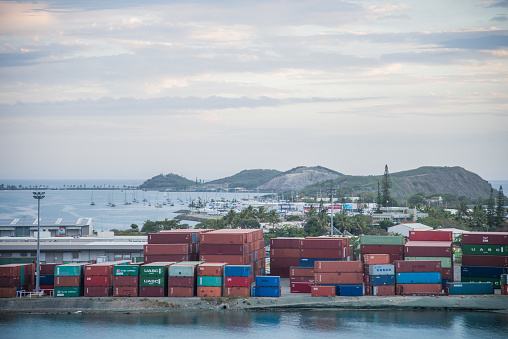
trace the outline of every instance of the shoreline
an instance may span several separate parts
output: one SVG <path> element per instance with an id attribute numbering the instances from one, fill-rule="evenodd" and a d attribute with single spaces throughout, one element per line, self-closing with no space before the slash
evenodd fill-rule
<path id="1" fill-rule="evenodd" d="M 76 297 L 8 298 L 0 299 L 0 314 L 21 314 L 26 313 L 37 314 L 110 313 L 148 313 L 190 311 L 264 311 L 281 312 L 307 310 L 320 311 L 320 310 L 367 311 L 379 310 L 464 311 L 498 312 L 508 314 L 508 296 L 495 295 L 441 296 L 373 296 L 351 297 L 312 297 L 307 294 L 297 296 L 285 296 L 277 298 L 225 298 L 198 297 L 186 298 L 158 297 L 145 298 L 141 297 Z"/>

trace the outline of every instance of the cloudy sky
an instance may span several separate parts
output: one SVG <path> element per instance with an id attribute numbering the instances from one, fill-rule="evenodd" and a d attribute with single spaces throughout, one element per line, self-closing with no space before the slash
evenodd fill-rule
<path id="1" fill-rule="evenodd" d="M 146 179 L 161 173 L 175 173 L 186 177 L 209 180 L 232 175 L 244 169 L 264 168 L 285 171 L 297 166 L 321 165 L 348 175 L 382 175 L 386 163 L 391 173 L 426 166 L 461 166 L 487 179 L 508 179 L 508 0 L 372 0 L 368 1 L 342 0 L 279 0 L 99 1 L 0 1 L 0 179 Z"/>

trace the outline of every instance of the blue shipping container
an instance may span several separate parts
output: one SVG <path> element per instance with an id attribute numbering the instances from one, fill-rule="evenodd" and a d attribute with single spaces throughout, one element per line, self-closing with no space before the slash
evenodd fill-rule
<path id="1" fill-rule="evenodd" d="M 40 285 L 54 285 L 54 275 L 40 275 Z M 35 277 L 34 279 L 36 279 Z"/>
<path id="2" fill-rule="evenodd" d="M 314 267 L 314 263 L 317 261 L 342 261 L 342 259 L 338 259 L 322 258 L 300 258 L 299 262 L 299 266 L 302 267 Z"/>
<path id="3" fill-rule="evenodd" d="M 372 286 L 395 285 L 395 276 L 393 275 L 370 275 L 369 278 L 369 284 Z"/>
<path id="4" fill-rule="evenodd" d="M 339 289 L 339 296 L 363 296 L 363 285 L 338 285 Z"/>
<path id="5" fill-rule="evenodd" d="M 369 265 L 369 275 L 375 276 L 384 275 L 394 275 L 395 273 L 394 265 L 390 264 L 384 264 L 382 265 Z"/>
<path id="6" fill-rule="evenodd" d="M 461 266 L 461 277 L 478 277 L 493 278 L 497 278 L 504 274 L 508 274 L 508 267 L 497 267 L 477 266 Z"/>
<path id="7" fill-rule="evenodd" d="M 442 283 L 441 278 L 441 272 L 414 272 L 410 273 L 396 273 L 396 282 L 399 284 L 433 284 Z"/>
<path id="8" fill-rule="evenodd" d="M 249 265 L 226 265 L 225 270 L 225 276 L 228 277 L 247 277 L 251 276 L 251 266 Z"/>
<path id="9" fill-rule="evenodd" d="M 256 287 L 252 287 L 252 294 L 250 295 L 257 297 L 280 297 L 280 287 L 272 287 L 258 286 L 254 286 Z"/>
<path id="10" fill-rule="evenodd" d="M 494 294 L 494 285 L 490 282 L 461 282 L 463 283 L 455 282 L 450 282 L 447 284 L 448 290 L 450 295 L 467 295 L 490 294 Z"/>
<path id="11" fill-rule="evenodd" d="M 256 286 L 265 287 L 280 287 L 280 276 L 257 276 L 256 279 Z"/>

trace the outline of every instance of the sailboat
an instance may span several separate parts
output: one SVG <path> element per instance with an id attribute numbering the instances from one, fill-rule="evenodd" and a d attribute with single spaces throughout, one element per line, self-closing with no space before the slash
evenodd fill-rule
<path id="1" fill-rule="evenodd" d="M 124 203 L 122 204 L 127 205 L 131 205 L 131 203 L 127 201 L 126 194 L 126 189 L 124 192 L 125 194 Z"/>
<path id="2" fill-rule="evenodd" d="M 92 189 L 91 201 L 90 205 L 93 206 L 95 206 L 95 202 L 93 200 L 93 191 Z"/>

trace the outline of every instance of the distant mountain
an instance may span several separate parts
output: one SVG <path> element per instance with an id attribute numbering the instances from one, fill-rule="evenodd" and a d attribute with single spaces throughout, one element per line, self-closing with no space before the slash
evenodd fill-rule
<path id="1" fill-rule="evenodd" d="M 229 189 L 240 187 L 247 189 L 254 189 L 259 186 L 269 181 L 275 177 L 281 174 L 282 172 L 275 170 L 271 169 L 255 169 L 251 170 L 244 170 L 232 176 L 221 179 L 214 180 L 206 183 L 206 186 L 215 185 L 219 186 L 220 185 L 227 184 Z"/>
<path id="2" fill-rule="evenodd" d="M 310 185 L 327 180 L 333 180 L 343 175 L 340 173 L 320 166 L 312 167 L 297 167 L 281 174 L 267 182 L 257 187 L 259 190 L 273 190 L 278 192 L 287 191 L 300 190 Z"/>
<path id="3" fill-rule="evenodd" d="M 422 193 L 426 196 L 435 194 L 437 195 L 452 194 L 458 197 L 463 196 L 470 198 L 487 198 L 490 194 L 490 184 L 475 173 L 466 170 L 460 167 L 433 167 L 427 166 L 412 170 L 390 173 L 390 177 L 392 181 L 391 195 L 398 199 L 406 199 L 415 194 Z M 381 183 L 383 175 L 375 176 L 356 176 L 344 175 L 334 180 L 334 186 L 344 188 L 350 187 L 352 192 L 373 192 L 377 194 L 377 182 Z M 321 189 L 325 189 L 329 187 L 329 183 L 318 183 L 307 187 L 301 192 L 307 195 L 314 195 Z"/>
<path id="4" fill-rule="evenodd" d="M 196 185 L 196 183 L 181 176 L 174 174 L 169 174 L 165 175 L 161 174 L 150 179 L 146 180 L 143 184 L 138 187 L 141 189 L 156 189 L 163 190 L 161 189 L 176 190 L 183 190 L 187 189 L 191 186 Z"/>

